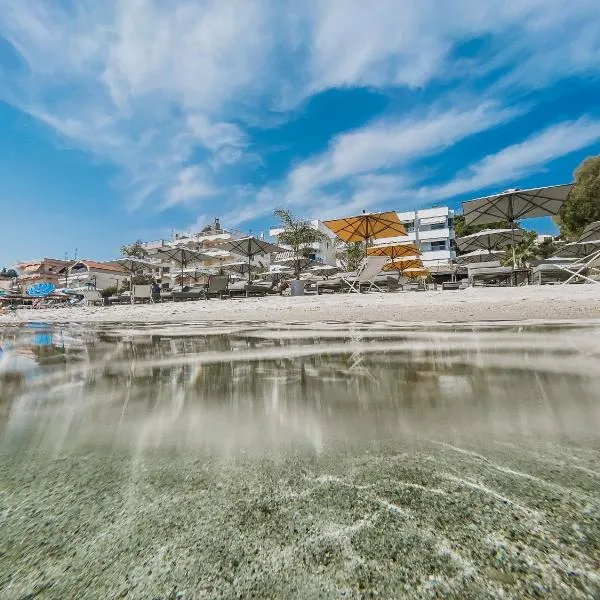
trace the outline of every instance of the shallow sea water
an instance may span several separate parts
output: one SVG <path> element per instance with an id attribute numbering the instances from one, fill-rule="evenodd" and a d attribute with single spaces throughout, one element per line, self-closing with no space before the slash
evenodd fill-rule
<path id="1" fill-rule="evenodd" d="M 243 323 L 52 325 L 41 323 L 0 329 L 0 598 L 84 598 L 197 599 L 206 598 L 600 598 L 600 324 L 490 324 L 417 327 L 381 322 L 301 324 Z"/>

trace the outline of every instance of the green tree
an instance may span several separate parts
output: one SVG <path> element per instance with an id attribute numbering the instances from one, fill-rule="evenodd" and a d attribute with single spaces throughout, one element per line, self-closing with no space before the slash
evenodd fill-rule
<path id="1" fill-rule="evenodd" d="M 575 171 L 575 185 L 561 209 L 557 221 L 560 228 L 561 236 L 568 240 L 577 240 L 587 225 L 600 219 L 600 156 L 596 156 L 585 159 Z"/>
<path id="2" fill-rule="evenodd" d="M 127 256 L 142 259 L 146 257 L 148 253 L 146 249 L 143 246 L 143 242 L 140 240 L 136 240 L 133 244 L 129 245 L 121 245 L 120 251 L 122 256 Z"/>
<path id="3" fill-rule="evenodd" d="M 358 269 L 359 265 L 365 254 L 364 245 L 360 242 L 352 242 L 344 245 L 344 247 L 337 253 L 336 257 L 340 262 L 346 271 L 354 271 Z"/>
<path id="4" fill-rule="evenodd" d="M 325 241 L 329 239 L 326 235 L 313 228 L 310 221 L 295 216 L 287 209 L 279 208 L 274 211 L 274 216 L 278 218 L 284 231 L 277 238 L 282 245 L 289 246 L 294 254 L 294 269 L 295 279 L 299 278 L 302 265 L 302 259 L 307 257 L 314 252 L 312 246 L 316 243 Z"/>

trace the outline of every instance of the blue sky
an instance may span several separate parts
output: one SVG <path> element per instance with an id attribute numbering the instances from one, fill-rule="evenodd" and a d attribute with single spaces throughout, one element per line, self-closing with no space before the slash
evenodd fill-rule
<path id="1" fill-rule="evenodd" d="M 460 201 L 509 188 L 566 183 L 583 157 L 600 153 L 600 29 L 597 0 L 455 0 L 443 3 L 432 0 L 111 0 L 0 0 L 0 206 L 0 266 L 24 258 L 74 256 L 107 259 L 117 255 L 119 244 L 137 239 L 158 239 L 220 217 L 223 225 L 256 232 L 268 230 L 273 208 L 284 205 L 302 216 L 325 218 L 378 209 L 406 210 L 440 204 L 459 207 Z"/>

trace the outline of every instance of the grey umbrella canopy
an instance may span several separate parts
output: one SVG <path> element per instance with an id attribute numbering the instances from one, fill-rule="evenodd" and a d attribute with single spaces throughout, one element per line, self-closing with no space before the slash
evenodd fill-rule
<path id="1" fill-rule="evenodd" d="M 120 257 L 112 261 L 113 264 L 117 264 L 129 273 L 130 285 L 130 290 L 133 291 L 133 275 L 148 269 L 153 269 L 156 265 L 148 261 L 134 257 Z M 133 294 L 132 296 L 132 304 L 133 302 Z"/>
<path id="2" fill-rule="evenodd" d="M 180 267 L 181 273 L 181 281 L 183 287 L 183 280 L 184 268 L 188 266 L 192 263 L 210 258 L 208 255 L 188 249 L 182 246 L 178 246 L 176 247 L 164 247 L 159 249 L 153 256 L 160 258 L 163 262 L 171 262 Z"/>
<path id="3" fill-rule="evenodd" d="M 238 239 L 233 239 L 219 245 L 219 249 L 227 250 L 234 254 L 247 257 L 248 261 L 249 282 L 251 282 L 251 272 L 250 267 L 252 259 L 257 255 L 269 254 L 281 252 L 282 248 L 264 240 L 251 236 Z"/>
<path id="4" fill-rule="evenodd" d="M 501 249 L 513 244 L 523 239 L 524 233 L 523 229 L 488 229 L 466 236 L 457 239 L 456 242 L 459 249 L 464 252 L 470 252 L 476 250 L 484 250 L 489 252 L 495 250 Z"/>
<path id="5" fill-rule="evenodd" d="M 584 258 L 600 250 L 600 240 L 593 241 L 580 241 L 566 244 L 554 255 L 559 258 Z"/>
<path id="6" fill-rule="evenodd" d="M 462 203 L 466 225 L 483 225 L 500 221 L 507 221 L 514 231 L 517 220 L 521 219 L 557 215 L 572 189 L 574 183 L 564 184 L 523 190 L 517 189 L 510 189 L 495 195 L 480 198 Z M 516 261 L 514 245 L 515 240 L 513 240 L 513 265 Z"/>
<path id="7" fill-rule="evenodd" d="M 600 240 L 600 221 L 596 221 L 587 225 L 584 230 L 577 242 L 581 243 L 584 242 L 595 242 Z"/>
<path id="8" fill-rule="evenodd" d="M 460 265 L 464 265 L 489 262 L 499 260 L 499 258 L 505 254 L 505 252 L 501 250 L 494 250 L 490 251 L 483 249 L 478 249 L 465 254 L 461 255 L 456 258 L 456 263 Z"/>
<path id="9" fill-rule="evenodd" d="M 522 190 L 516 189 L 507 190 L 499 194 L 480 198 L 462 203 L 466 225 L 482 225 L 502 221 L 514 224 L 517 220 L 558 214 L 562 205 L 568 196 L 574 185 L 574 183 Z"/>

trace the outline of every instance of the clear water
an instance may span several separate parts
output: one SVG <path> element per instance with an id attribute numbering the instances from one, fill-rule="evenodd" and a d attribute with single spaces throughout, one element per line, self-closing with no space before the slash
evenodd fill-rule
<path id="1" fill-rule="evenodd" d="M 491 325 L 412 328 L 395 323 L 247 324 L 233 326 L 222 323 L 81 326 L 32 323 L 25 327 L 0 329 L 0 421 L 1 481 L 0 590 L 5 598 L 290 598 L 513 597 L 592 598 L 600 596 L 600 325 Z"/>

